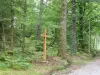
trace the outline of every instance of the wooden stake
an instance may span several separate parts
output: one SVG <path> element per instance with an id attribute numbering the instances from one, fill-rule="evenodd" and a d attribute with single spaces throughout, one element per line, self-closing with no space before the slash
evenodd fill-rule
<path id="1" fill-rule="evenodd" d="M 46 34 L 47 32 L 45 28 L 44 32 L 45 33 L 40 36 L 44 37 L 44 50 L 43 61 L 46 61 L 46 57 L 47 59 L 46 54 L 47 56 L 46 51 L 46 43 L 47 35 Z"/>

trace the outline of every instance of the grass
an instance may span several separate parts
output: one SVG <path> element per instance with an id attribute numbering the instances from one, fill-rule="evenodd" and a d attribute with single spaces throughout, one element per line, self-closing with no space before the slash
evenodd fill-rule
<path id="1" fill-rule="evenodd" d="M 39 62 L 42 60 L 39 60 L 41 56 L 42 59 L 42 53 L 44 52 L 40 53 L 38 51 L 38 54 L 36 53 L 35 52 L 33 56 L 31 56 L 31 59 L 33 59 L 38 62 L 33 63 L 35 62 L 32 62 L 31 66 L 28 68 L 24 70 L 20 69 L 14 69 L 16 68 L 11 69 L 7 68 L 6 70 L 1 70 L 0 68 L 0 75 L 43 75 L 47 74 L 48 75 L 48 73 L 50 73 L 52 71 L 58 70 L 56 71 L 65 69 L 65 65 L 69 63 L 66 62 L 66 60 L 62 60 L 61 58 L 56 56 L 57 55 L 57 51 L 52 49 L 51 47 L 47 52 L 48 56 L 48 62 L 50 63 L 43 63 Z M 82 59 L 87 59 L 88 55 L 84 54 L 80 55 L 82 54 L 77 54 L 77 56 L 76 54 L 72 60 L 74 60 L 73 63 L 73 64 L 78 65 L 80 65 L 84 63 L 84 64 L 88 62 L 86 62 Z M 17 65 L 21 67 L 22 65 L 23 67 L 23 63 L 27 63 L 25 62 L 29 60 L 30 60 L 30 59 L 26 57 L 25 59 L 21 58 L 21 55 L 19 58 L 19 54 L 17 58 L 13 58 L 16 60 L 17 59 L 18 60 L 17 64 L 19 64 Z M 14 64 L 15 68 L 16 66 L 15 62 L 14 61 L 15 66 Z M 19 61 L 19 59 L 21 63 L 22 62 L 20 65 Z M 24 64 L 26 65 L 25 68 L 27 67 L 27 64 Z M 18 54 L 17 52 L 16 54 Z M 23 59 L 23 62 L 22 61 Z M 20 67 L 17 67 L 18 68 Z"/>
<path id="2" fill-rule="evenodd" d="M 33 66 L 28 69 L 26 70 L 18 70 L 8 69 L 4 71 L 2 70 L 0 70 L 0 75 L 42 75 L 35 70 L 35 66 Z"/>
<path id="3" fill-rule="evenodd" d="M 24 70 L 18 69 L 20 70 L 14 69 L 9 69 L 9 68 L 5 70 L 0 70 L 0 75 L 44 75 L 50 73 L 52 71 L 61 70 L 65 69 L 65 65 L 67 64 L 66 61 L 61 59 L 62 58 L 56 57 L 55 57 L 52 55 L 53 56 L 48 58 L 48 63 L 44 64 L 46 63 L 36 62 L 34 63 L 33 61 L 33 63 L 28 69 Z M 76 65 L 80 65 L 87 62 L 83 61 L 85 60 L 80 60 L 82 59 L 78 56 L 75 57 L 74 55 L 74 59 L 73 64 Z M 84 58 L 86 57 L 83 57 L 81 54 L 82 58 Z"/>
<path id="4" fill-rule="evenodd" d="M 54 71 L 54 70 L 61 70 L 64 69 L 64 66 L 65 65 L 64 62 L 63 62 L 64 60 L 61 60 L 59 57 L 55 57 L 55 59 L 53 60 L 54 57 L 52 57 L 52 59 L 51 58 L 48 58 L 53 61 L 49 61 L 49 63 L 41 63 L 39 62 L 39 63 L 33 63 L 33 65 L 28 68 L 28 69 L 25 70 L 22 70 L 20 69 L 20 70 L 16 70 L 16 69 L 9 69 L 9 68 L 5 70 L 0 70 L 0 75 L 44 75 L 50 73 L 51 71 Z M 54 60 L 57 60 L 57 61 Z M 55 63 L 55 62 L 57 62 Z M 55 61 L 55 62 L 54 61 Z"/>
<path id="5" fill-rule="evenodd" d="M 71 60 L 73 60 L 73 63 L 71 64 L 76 65 L 85 65 L 92 61 L 94 59 L 90 56 L 92 55 L 87 54 L 83 53 L 85 54 L 77 54 L 74 56 L 72 57 L 75 57 Z"/>
<path id="6" fill-rule="evenodd" d="M 38 69 L 37 71 L 35 67 L 32 67 L 26 70 L 15 70 L 9 69 L 5 71 L 0 70 L 0 75 L 42 75 L 39 71 L 38 73 Z"/>
<path id="7" fill-rule="evenodd" d="M 42 62 L 42 58 L 43 52 L 34 52 L 32 55 L 28 54 L 30 52 L 26 52 L 26 54 L 24 53 L 25 54 L 21 54 L 19 50 L 16 49 L 13 58 L 12 56 L 10 57 L 9 55 L 5 55 L 5 54 L 4 52 L 0 53 L 0 57 L 4 58 L 6 60 L 1 62 L 0 63 L 0 75 L 43 75 L 47 74 L 52 71 L 55 70 L 61 70 L 63 69 L 65 64 L 64 60 L 63 60 L 59 57 L 55 56 L 57 55 L 57 50 L 55 49 L 50 48 L 47 50 L 48 60 L 49 63 L 40 63 L 41 60 Z M 11 65 L 13 64 L 13 67 L 10 68 L 9 65 L 6 64 L 6 62 Z M 28 65 L 29 67 L 27 68 L 27 63 L 30 63 L 30 65 Z M 24 68 L 26 69 L 22 69 L 22 67 Z"/>
<path id="8" fill-rule="evenodd" d="M 33 65 L 31 65 L 28 69 L 24 70 L 8 69 L 4 70 L 0 70 L 0 75 L 44 75 L 50 73 L 50 71 L 59 70 L 63 70 L 65 66 L 64 67 L 65 64 L 64 63 L 66 62 L 60 60 L 60 62 L 56 61 L 56 63 L 54 64 L 57 64 L 57 65 L 52 64 L 54 65 L 52 65 L 51 62 L 49 63 L 46 64 L 42 63 L 33 63 Z M 79 60 L 75 60 L 73 61 L 73 65 L 80 65 L 84 64 L 84 65 L 90 61 L 88 60 L 89 61 L 80 60 L 82 59 Z M 77 56 L 75 59 L 77 58 L 78 59 Z M 59 59 L 57 58 L 56 58 L 57 60 Z M 61 63 L 60 64 L 59 64 L 57 63 Z M 54 62 L 52 62 L 53 64 Z M 54 58 L 54 57 L 53 56 L 53 58 Z M 63 65 L 62 63 L 63 62 Z"/>
<path id="9" fill-rule="evenodd" d="M 73 61 L 73 64 L 76 65 L 85 65 L 91 61 L 92 60 L 76 60 L 78 61 Z"/>
<path id="10" fill-rule="evenodd" d="M 43 75 L 50 72 L 51 70 L 56 69 L 61 69 L 63 67 L 58 66 L 60 67 L 56 66 L 55 69 L 52 65 L 51 67 L 49 66 L 42 66 L 38 67 L 40 66 L 34 66 L 36 67 L 32 67 L 26 70 L 16 70 L 8 69 L 4 71 L 2 70 L 0 70 L 0 75 Z"/>

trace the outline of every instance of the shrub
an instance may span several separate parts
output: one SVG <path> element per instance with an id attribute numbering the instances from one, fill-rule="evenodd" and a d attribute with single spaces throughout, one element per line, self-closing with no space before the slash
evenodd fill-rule
<path id="1" fill-rule="evenodd" d="M 11 63 L 10 64 L 10 68 L 18 70 L 22 69 L 20 70 L 25 70 L 29 68 L 30 64 L 25 62 L 13 62 Z"/>
<path id="2" fill-rule="evenodd" d="M 24 70 L 29 68 L 31 64 L 29 62 L 29 58 L 25 56 L 25 57 L 16 53 L 16 54 L 12 56 L 10 55 L 8 55 L 4 53 L 4 55 L 3 53 L 0 57 L 0 69 L 5 69 L 9 68 L 14 69 L 18 69 L 16 70 L 23 69 Z"/>
<path id="3" fill-rule="evenodd" d="M 3 70 L 4 70 L 10 67 L 10 64 L 6 62 L 0 62 L 0 69 Z"/>

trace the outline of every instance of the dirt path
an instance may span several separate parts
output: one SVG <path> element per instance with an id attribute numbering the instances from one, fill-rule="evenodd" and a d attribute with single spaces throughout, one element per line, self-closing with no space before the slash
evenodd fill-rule
<path id="1" fill-rule="evenodd" d="M 93 61 L 94 62 L 88 63 L 87 65 L 80 67 L 75 66 L 77 67 L 74 66 L 73 70 L 71 67 L 71 70 L 69 74 L 68 73 L 67 71 L 66 73 L 66 71 L 53 74 L 53 75 L 100 75 L 100 59 L 97 59 Z"/>
<path id="2" fill-rule="evenodd" d="M 77 70 L 73 70 L 72 73 L 68 74 L 69 75 L 100 75 L 100 59 L 95 60 L 94 62 L 90 63 L 87 65 Z"/>

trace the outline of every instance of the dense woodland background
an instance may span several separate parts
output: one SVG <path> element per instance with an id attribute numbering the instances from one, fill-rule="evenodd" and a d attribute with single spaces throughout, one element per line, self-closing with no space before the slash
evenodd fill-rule
<path id="1" fill-rule="evenodd" d="M 30 62 L 38 60 L 42 58 L 43 54 L 43 37 L 41 37 L 41 34 L 43 34 L 45 28 L 46 28 L 48 37 L 47 40 L 47 56 L 59 56 L 63 58 L 68 59 L 67 56 L 75 54 L 81 54 L 86 53 L 93 56 L 93 57 L 99 54 L 100 46 L 99 48 L 100 41 L 99 36 L 100 38 L 100 4 L 98 0 L 97 1 L 89 0 L 0 0 L 0 68 L 10 67 L 11 68 L 24 68 L 26 69 L 30 64 Z"/>

